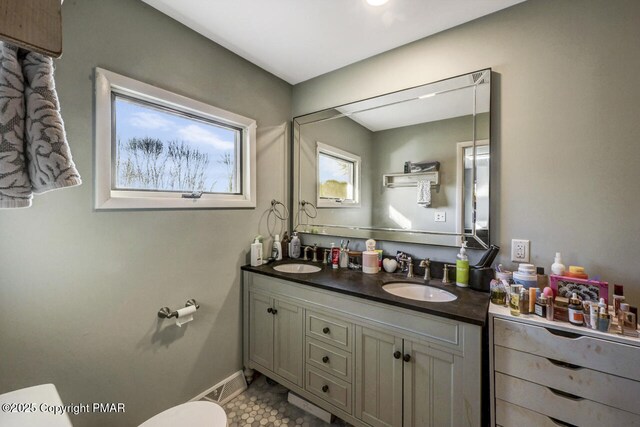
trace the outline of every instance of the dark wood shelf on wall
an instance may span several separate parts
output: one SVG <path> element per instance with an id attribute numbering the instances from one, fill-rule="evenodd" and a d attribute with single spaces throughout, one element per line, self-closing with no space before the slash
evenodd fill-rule
<path id="1" fill-rule="evenodd" d="M 430 171 L 428 172 L 402 173 L 383 174 L 383 186 L 388 188 L 401 187 L 417 187 L 418 180 L 426 180 L 431 181 L 432 187 L 439 187 L 439 171 Z"/>
<path id="2" fill-rule="evenodd" d="M 0 5 L 0 39 L 25 49 L 41 53 L 58 59 L 62 54 L 62 33 L 61 0 L 1 0 Z"/>

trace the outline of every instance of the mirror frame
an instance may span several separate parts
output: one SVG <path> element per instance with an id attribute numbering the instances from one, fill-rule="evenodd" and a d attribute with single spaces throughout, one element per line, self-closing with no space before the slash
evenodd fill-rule
<path id="1" fill-rule="evenodd" d="M 489 151 L 489 183 L 488 196 L 489 204 L 488 209 L 491 213 L 491 183 L 493 151 L 492 146 L 492 122 L 491 117 L 492 93 L 491 84 L 494 76 L 490 67 L 451 77 L 366 98 L 294 117 L 292 121 L 292 142 L 290 152 L 290 170 L 291 176 L 289 197 L 291 209 L 290 222 L 290 229 L 302 234 L 350 237 L 365 239 L 370 238 L 387 241 L 425 244 L 454 247 L 458 247 L 466 240 L 471 248 L 488 248 L 491 242 L 491 214 L 487 222 L 487 237 L 486 241 L 479 237 L 477 232 L 476 223 L 472 221 L 471 232 L 466 232 L 464 221 L 466 207 L 464 200 L 465 187 L 462 181 L 461 212 L 462 224 L 461 232 L 450 232 L 402 229 L 367 226 L 357 226 L 333 224 L 303 224 L 299 219 L 303 212 L 307 212 L 307 217 L 311 219 L 315 218 L 317 213 L 316 201 L 300 200 L 300 175 L 299 164 L 297 157 L 300 141 L 300 127 L 305 124 L 303 119 L 313 116 L 320 116 L 314 122 L 329 120 L 343 116 L 337 109 L 358 103 L 371 100 L 469 75 L 481 73 L 488 73 L 489 79 L 489 111 L 488 122 L 489 137 L 481 140 L 488 141 Z M 476 156 L 477 128 L 477 91 L 473 91 L 473 133 L 472 141 L 473 152 L 472 181 L 476 183 L 476 174 L 477 162 Z M 448 244 L 429 241 L 429 236 L 455 236 L 455 244 Z M 471 200 L 474 219 L 476 214 L 477 196 L 474 185 Z M 300 229 L 309 226 L 323 229 L 323 233 L 316 233 Z M 478 87 L 479 81 L 470 86 Z"/>

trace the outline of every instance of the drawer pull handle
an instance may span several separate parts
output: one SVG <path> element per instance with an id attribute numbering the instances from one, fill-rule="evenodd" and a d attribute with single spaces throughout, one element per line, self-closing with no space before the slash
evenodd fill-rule
<path id="1" fill-rule="evenodd" d="M 327 393 L 329 389 L 329 386 L 328 385 L 324 385 L 322 388 L 322 391 L 325 393 Z"/>
<path id="2" fill-rule="evenodd" d="M 548 332 L 554 335 L 563 337 L 571 339 L 577 339 L 581 337 L 582 337 L 582 335 L 574 333 L 561 330 L 545 328 Z"/>
<path id="3" fill-rule="evenodd" d="M 568 423 L 567 423 L 552 417 L 548 417 L 553 423 L 559 426 L 568 427 L 576 427 L 578 426 Z"/>
<path id="4" fill-rule="evenodd" d="M 396 351 L 393 353 L 393 357 L 396 359 L 400 359 L 402 356 L 401 352 L 400 351 Z"/>
<path id="5" fill-rule="evenodd" d="M 405 354 L 403 358 L 404 362 L 409 362 L 411 360 L 411 356 L 409 354 Z"/>
<path id="6" fill-rule="evenodd" d="M 322 361 L 322 362 L 326 364 L 327 363 L 329 362 L 329 357 L 327 356 L 323 356 Z"/>
<path id="7" fill-rule="evenodd" d="M 549 358 L 547 358 L 551 364 L 568 369 L 573 370 L 578 370 L 583 369 L 583 367 L 565 362 Z"/>
<path id="8" fill-rule="evenodd" d="M 324 327 L 322 330 L 322 331 L 324 334 L 328 334 L 330 333 L 330 329 L 328 327 Z"/>
<path id="9" fill-rule="evenodd" d="M 566 398 L 571 400 L 578 401 L 584 400 L 584 398 L 565 392 L 558 390 L 553 388 L 547 387 L 553 394 Z"/>

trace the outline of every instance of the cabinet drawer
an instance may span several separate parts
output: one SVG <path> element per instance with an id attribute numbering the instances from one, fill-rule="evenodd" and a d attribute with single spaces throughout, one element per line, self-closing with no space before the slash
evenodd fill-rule
<path id="1" fill-rule="evenodd" d="M 346 382 L 307 365 L 306 374 L 306 382 L 305 386 L 306 390 L 338 408 L 350 414 L 352 406 L 351 401 L 351 385 Z"/>
<path id="2" fill-rule="evenodd" d="M 640 408 L 638 404 L 638 396 L 640 396 L 640 382 L 589 369 L 576 366 L 500 346 L 495 346 L 494 356 L 495 360 L 495 370 L 503 373 L 588 399 L 605 404 L 627 411 L 640 414 Z"/>
<path id="3" fill-rule="evenodd" d="M 336 346 L 350 352 L 352 351 L 353 331 L 353 327 L 351 323 L 311 311 L 307 311 L 307 316 L 306 327 L 307 335 L 322 341 Z"/>
<path id="4" fill-rule="evenodd" d="M 584 367 L 640 381 L 640 364 L 628 362 L 640 360 L 640 347 L 635 347 L 624 344 L 586 336 L 559 336 L 560 331 L 549 328 L 527 325 L 522 323 L 499 319 L 494 319 L 494 343 L 501 346 Z"/>
<path id="5" fill-rule="evenodd" d="M 597 427 L 618 425 L 631 426 L 640 426 L 640 416 L 596 402 L 583 398 L 566 396 L 547 387 L 499 373 L 495 373 L 495 399 L 500 399 L 548 416 L 567 423 L 583 426 L 593 426 Z"/>
<path id="6" fill-rule="evenodd" d="M 310 337 L 306 337 L 306 362 L 351 384 L 351 369 L 352 363 L 351 354 Z"/>
<path id="7" fill-rule="evenodd" d="M 515 426 L 520 427 L 557 427 L 562 424 L 553 421 L 550 417 L 510 403 L 499 399 L 496 399 L 496 424 L 500 426 L 509 427 Z"/>

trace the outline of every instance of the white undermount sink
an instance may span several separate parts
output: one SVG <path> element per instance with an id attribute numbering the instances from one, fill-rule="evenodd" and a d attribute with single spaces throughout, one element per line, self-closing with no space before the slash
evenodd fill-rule
<path id="1" fill-rule="evenodd" d="M 322 269 L 319 267 L 314 265 L 297 263 L 293 263 L 291 264 L 284 264 L 273 267 L 273 269 L 280 272 L 289 273 L 296 273 L 300 274 L 305 273 L 312 273 L 320 271 Z"/>
<path id="2" fill-rule="evenodd" d="M 431 302 L 448 302 L 456 300 L 458 297 L 451 293 L 441 289 L 429 286 L 411 282 L 396 282 L 383 285 L 382 289 L 387 292 L 394 295 L 405 298 L 415 300 Z"/>

